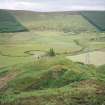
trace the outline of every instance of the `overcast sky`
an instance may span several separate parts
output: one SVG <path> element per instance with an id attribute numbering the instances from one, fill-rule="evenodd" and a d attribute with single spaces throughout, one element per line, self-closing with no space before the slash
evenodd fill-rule
<path id="1" fill-rule="evenodd" d="M 8 9 L 25 10 L 40 11 L 63 11 L 78 10 L 105 10 L 105 0 L 0 0 L 0 9 Z"/>

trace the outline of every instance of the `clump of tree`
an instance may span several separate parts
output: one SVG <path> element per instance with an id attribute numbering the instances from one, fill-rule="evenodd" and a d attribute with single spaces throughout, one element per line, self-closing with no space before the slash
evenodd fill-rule
<path id="1" fill-rule="evenodd" d="M 56 54 L 54 49 L 52 48 L 50 48 L 48 52 L 48 55 L 51 56 L 55 56 Z"/>

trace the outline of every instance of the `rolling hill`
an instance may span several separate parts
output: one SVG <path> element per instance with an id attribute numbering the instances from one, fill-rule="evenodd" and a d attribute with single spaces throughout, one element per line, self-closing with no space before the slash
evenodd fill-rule
<path id="1" fill-rule="evenodd" d="M 20 22 L 31 30 L 35 30 L 42 31 L 47 30 L 58 31 L 71 32 L 90 31 L 96 31 L 95 27 L 89 23 L 86 19 L 83 18 L 79 12 L 51 12 L 53 13 L 46 12 L 48 13 L 44 12 L 46 13 L 41 12 L 43 13 L 39 12 L 33 12 L 27 11 L 29 12 L 23 11 L 15 11 L 17 12 L 12 11 L 11 14 L 12 12 L 15 17 L 16 15 L 17 20 L 18 18 Z"/>
<path id="2" fill-rule="evenodd" d="M 93 13 L 89 12 L 89 17 L 86 12 L 87 18 L 80 14 L 82 12 L 58 12 L 46 13 L 26 11 L 18 11 L 0 10 L 0 70 L 0 105 L 105 105 L 105 65 L 101 64 L 102 60 L 101 61 L 97 55 L 97 58 L 101 65 L 97 66 L 93 64 L 86 64 L 82 62 L 74 62 L 66 58 L 69 56 L 84 54 L 87 52 L 87 48 L 91 52 L 98 51 L 105 52 L 105 31 L 101 30 L 88 20 L 88 18 L 91 19 Z M 103 59 L 105 54 L 101 55 Z M 101 21 L 104 21 L 103 17 Z"/>
<path id="3" fill-rule="evenodd" d="M 18 21 L 17 20 L 9 11 L 1 10 L 0 11 L 0 32 L 4 33 L 5 32 L 19 32 L 26 31 L 28 30 L 24 27 L 26 26 L 24 26 Z"/>

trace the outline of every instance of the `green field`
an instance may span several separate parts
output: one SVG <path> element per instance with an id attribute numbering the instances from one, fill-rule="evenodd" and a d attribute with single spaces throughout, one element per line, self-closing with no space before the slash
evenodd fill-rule
<path id="1" fill-rule="evenodd" d="M 3 11 L 0 17 L 5 17 L 2 25 L 0 22 L 0 27 L 4 26 L 9 28 L 8 33 L 4 28 L 0 28 L 4 32 L 0 31 L 0 105 L 105 105 L 105 75 L 104 77 L 105 70 L 105 66 L 102 62 L 101 66 L 92 64 L 86 64 L 77 61 L 73 63 L 72 59 L 67 59 L 67 56 L 77 56 L 87 52 L 87 48 L 90 52 L 97 51 L 95 52 L 101 51 L 105 52 L 105 32 L 101 31 L 87 19 L 82 16 L 80 12 L 57 12 L 47 13 L 24 11 Z M 19 28 L 25 27 L 26 31 L 13 31 L 10 29 L 17 29 Z M 4 24 L 6 18 L 4 14 L 8 15 L 7 23 Z M 8 21 L 15 24 L 9 25 L 8 27 Z M 105 57 L 100 53 L 101 58 Z M 17 27 L 17 21 L 20 26 Z M 96 58 L 97 57 L 93 57 L 95 62 Z"/>

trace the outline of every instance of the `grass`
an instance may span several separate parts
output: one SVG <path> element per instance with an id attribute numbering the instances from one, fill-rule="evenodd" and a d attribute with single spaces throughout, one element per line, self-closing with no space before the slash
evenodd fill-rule
<path id="1" fill-rule="evenodd" d="M 28 59 L 33 60 L 34 60 L 33 56 L 31 56 L 25 53 L 24 52 L 32 50 L 40 50 L 41 52 L 45 52 L 52 48 L 54 49 L 56 53 L 65 53 L 69 52 L 72 53 L 78 51 L 80 51 L 83 47 L 83 46 L 85 47 L 89 45 L 90 46 L 90 50 L 100 49 L 104 48 L 105 45 L 104 42 L 98 42 L 97 40 L 93 41 L 90 40 L 93 38 L 99 38 L 104 36 L 105 35 L 97 32 L 83 33 L 83 32 L 79 34 L 73 35 L 70 34 L 72 33 L 68 33 L 66 34 L 62 32 L 58 32 L 52 31 L 54 32 L 48 31 L 42 31 L 44 32 L 39 31 L 35 31 L 35 34 L 33 31 L 31 32 L 18 33 L 12 34 L 13 33 L 7 35 L 9 36 L 7 38 L 4 33 L 4 35 L 1 34 L 0 37 L 1 37 L 0 51 L 3 55 L 9 55 L 10 57 L 0 55 L 0 56 L 2 60 L 0 61 L 1 63 L 1 65 L 14 64 L 18 63 L 18 60 L 21 64 L 21 62 L 28 61 Z M 75 42 L 75 40 L 79 41 L 80 43 L 80 45 Z M 20 56 L 22 57 L 17 57 Z M 85 38 L 84 36 L 85 34 Z M 85 41 L 85 45 L 84 43 Z M 12 56 L 14 57 L 11 57 Z M 6 60 L 7 59 L 9 60 Z"/>
<path id="2" fill-rule="evenodd" d="M 17 67 L 17 70 L 20 70 L 21 74 L 20 74 L 13 80 L 8 83 L 8 86 L 5 91 L 4 89 L 3 92 L 2 90 L 3 94 L 0 99 L 2 105 L 8 104 L 14 104 L 16 105 L 20 103 L 25 103 L 22 105 L 27 105 L 27 102 L 32 105 L 37 101 L 36 105 L 38 105 L 49 102 L 50 104 L 55 103 L 55 105 L 57 105 L 60 101 L 63 105 L 67 104 L 67 105 L 71 103 L 73 105 L 78 104 L 76 105 L 80 105 L 80 102 L 84 104 L 85 103 L 95 105 L 101 105 L 104 101 L 104 94 L 100 93 L 103 92 L 104 92 L 104 86 L 105 88 L 104 80 L 102 75 L 104 75 L 103 72 L 100 72 L 101 69 L 103 71 L 104 66 L 96 68 L 97 67 L 76 63 L 70 62 L 69 60 L 67 61 L 66 59 L 58 57 L 53 57 L 55 58 L 51 58 L 45 62 L 42 59 L 40 63 L 37 62 L 33 64 L 33 63 L 24 64 L 15 66 L 16 69 Z M 61 102 L 60 99 L 63 99 Z M 100 80 L 102 81 L 104 82 L 100 82 Z M 45 70 L 42 69 L 46 68 L 45 69 Z M 100 100 L 97 99 L 100 98 Z"/>
<path id="3" fill-rule="evenodd" d="M 95 27 L 93 26 L 80 15 L 78 14 L 80 13 L 76 13 L 74 16 L 71 11 L 71 13 L 60 12 L 62 13 L 57 12 L 59 13 L 38 13 L 28 12 L 30 13 L 26 12 L 12 12 L 16 17 L 17 19 L 31 30 L 39 30 L 37 31 L 49 30 L 54 31 L 52 30 L 57 31 L 62 31 L 66 33 L 67 32 L 75 32 L 86 31 L 84 32 L 89 31 L 94 31 L 92 32 L 96 31 Z M 79 23 L 79 28 L 78 26 Z"/>
<path id="4" fill-rule="evenodd" d="M 105 65 L 100 66 L 96 67 L 95 65 L 87 65 L 80 62 L 73 62 L 70 60 L 66 59 L 66 56 L 84 53 L 87 47 L 89 47 L 91 51 L 100 50 L 104 51 L 105 45 L 104 41 L 105 33 L 100 31 L 92 24 L 87 21 L 80 13 L 76 12 L 72 12 L 50 13 L 37 13 L 21 11 L 8 11 L 7 13 L 15 18 L 16 22 L 18 22 L 25 26 L 29 31 L 19 32 L 0 33 L 0 82 L 3 77 L 8 76 L 8 74 L 14 74 L 14 70 L 18 74 L 11 80 L 7 82 L 5 87 L 0 90 L 0 105 L 58 105 L 104 105 L 105 95 L 104 97 L 105 89 L 105 77 L 104 75 Z M 46 55 L 51 48 L 54 49 L 55 56 L 51 57 Z M 36 56 L 40 56 L 39 59 L 36 59 Z M 3 11 L 4 14 L 7 11 Z M 13 30 L 12 26 L 11 27 Z"/>
<path id="5" fill-rule="evenodd" d="M 105 22 L 103 20 L 105 16 L 105 12 L 104 11 L 98 12 L 99 11 L 94 11 L 92 12 L 81 12 L 82 16 L 84 17 L 91 23 L 95 26 L 101 31 L 105 31 Z"/>
<path id="6" fill-rule="evenodd" d="M 14 16 L 12 16 L 9 12 L 4 10 L 0 10 L 0 32 L 4 33 L 5 32 L 18 32 L 27 31 L 27 29 L 23 26 L 21 26 L 23 25 L 19 23 Z"/>

